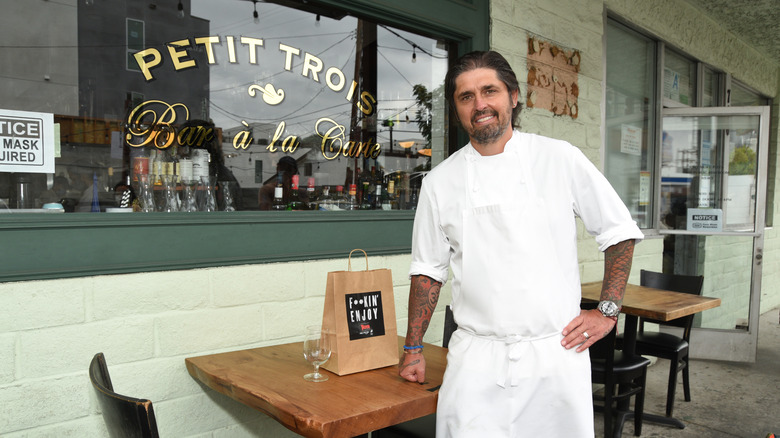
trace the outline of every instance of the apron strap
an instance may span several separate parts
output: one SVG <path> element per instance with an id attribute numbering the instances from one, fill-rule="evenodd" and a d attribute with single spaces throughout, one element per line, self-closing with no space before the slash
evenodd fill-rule
<path id="1" fill-rule="evenodd" d="M 507 385 L 514 386 L 519 386 L 519 376 L 516 370 L 520 364 L 520 360 L 523 356 L 523 351 L 530 347 L 533 348 L 532 343 L 538 341 L 561 335 L 561 332 L 554 332 L 538 336 L 526 336 L 513 334 L 505 336 L 489 335 L 482 335 L 464 327 L 458 327 L 458 330 L 470 335 L 478 338 L 492 341 L 505 343 L 507 347 L 507 352 L 502 365 L 502 369 L 498 376 L 496 384 L 505 389 Z"/>

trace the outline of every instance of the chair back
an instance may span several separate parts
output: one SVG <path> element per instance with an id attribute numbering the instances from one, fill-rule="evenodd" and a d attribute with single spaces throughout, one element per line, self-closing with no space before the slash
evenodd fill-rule
<path id="1" fill-rule="evenodd" d="M 640 270 L 640 285 L 653 288 L 697 295 L 701 295 L 703 286 L 703 276 L 668 274 L 644 270 Z M 693 320 L 693 314 L 688 317 L 684 317 L 669 321 L 659 321 L 643 319 L 642 323 L 646 321 L 669 326 L 681 327 L 689 331 Z"/>
<path id="2" fill-rule="evenodd" d="M 92 359 L 89 369 L 89 376 L 97 397 L 110 437 L 145 438 L 159 438 L 152 402 L 146 399 L 137 399 L 118 394 L 114 391 L 103 353 L 97 353 Z"/>
<path id="3" fill-rule="evenodd" d="M 457 328 L 458 327 L 454 320 L 454 316 L 452 311 L 450 305 L 446 305 L 445 312 L 444 331 L 443 336 L 442 347 L 448 348 L 449 342 L 452 335 Z"/>

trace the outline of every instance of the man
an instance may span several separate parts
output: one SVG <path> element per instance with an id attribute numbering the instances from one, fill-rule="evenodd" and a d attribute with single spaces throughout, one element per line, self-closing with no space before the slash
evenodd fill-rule
<path id="1" fill-rule="evenodd" d="M 579 150 L 569 143 L 513 130 L 514 121 L 520 110 L 517 78 L 506 60 L 497 52 L 472 52 L 459 59 L 445 77 L 445 92 L 471 142 L 433 169 L 423 182 L 414 224 L 408 326 L 399 375 L 412 382 L 425 381 L 425 359 L 420 346 L 450 267 L 453 275 L 452 309 L 459 328 L 450 339 L 447 370 L 438 396 L 437 437 L 569 437 L 594 436 L 589 356 L 581 353 L 614 327 L 630 269 L 635 240 L 644 238 L 624 205 L 605 178 Z M 599 310 L 581 311 L 575 214 L 606 252 L 604 283 Z"/>

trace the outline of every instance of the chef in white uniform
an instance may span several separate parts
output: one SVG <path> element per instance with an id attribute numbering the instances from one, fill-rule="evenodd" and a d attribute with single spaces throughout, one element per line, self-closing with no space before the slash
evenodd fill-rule
<path id="1" fill-rule="evenodd" d="M 446 75 L 445 92 L 472 141 L 432 170 L 424 179 L 414 223 L 408 329 L 399 374 L 408 380 L 422 383 L 426 377 L 422 339 L 438 299 L 440 287 L 448 279 L 448 268 L 452 268 L 452 307 L 458 328 L 449 342 L 448 363 L 440 393 L 437 414 L 437 437 L 592 437 L 594 433 L 589 355 L 583 351 L 614 328 L 630 268 L 634 242 L 644 238 L 621 200 L 597 168 L 575 147 L 565 142 L 513 130 L 514 120 L 519 112 L 517 79 L 506 60 L 497 52 L 473 52 L 459 59 Z M 605 253 L 605 284 L 599 309 L 581 313 L 576 214 Z"/>

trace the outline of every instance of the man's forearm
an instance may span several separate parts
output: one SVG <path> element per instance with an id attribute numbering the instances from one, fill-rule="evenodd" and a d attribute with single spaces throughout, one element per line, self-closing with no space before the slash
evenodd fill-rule
<path id="1" fill-rule="evenodd" d="M 635 241 L 632 239 L 621 242 L 609 247 L 605 252 L 605 264 L 602 290 L 600 300 L 606 300 L 613 301 L 621 306 L 631 268 Z"/>
<path id="2" fill-rule="evenodd" d="M 408 307 L 408 325 L 406 337 L 406 345 L 422 345 L 423 337 L 427 329 L 439 298 L 442 283 L 434 280 L 429 277 L 421 275 L 416 275 L 411 277 L 411 283 Z"/>

